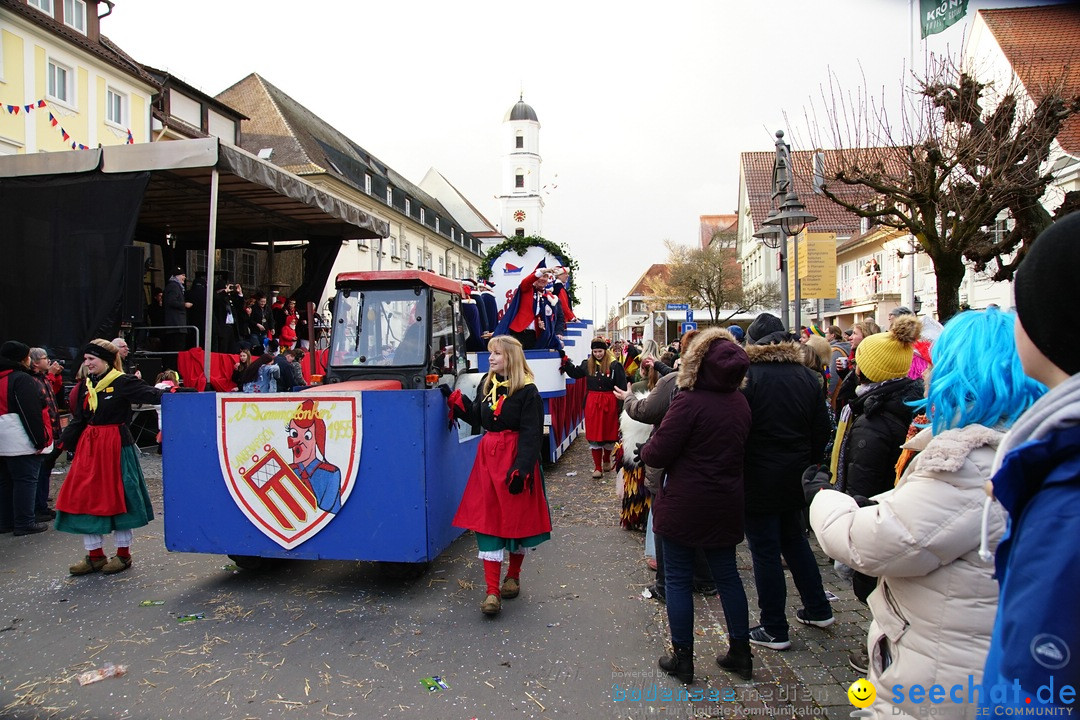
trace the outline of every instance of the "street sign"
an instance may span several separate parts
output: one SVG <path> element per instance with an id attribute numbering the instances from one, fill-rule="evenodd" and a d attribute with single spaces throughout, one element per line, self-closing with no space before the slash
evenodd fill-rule
<path id="1" fill-rule="evenodd" d="M 681 324 L 681 333 L 686 334 L 684 333 L 688 332 L 692 330 L 697 330 L 697 323 L 692 321 L 688 321 Z"/>
<path id="2" fill-rule="evenodd" d="M 692 309 L 687 309 L 686 311 L 686 315 L 685 320 L 688 322 L 693 322 L 694 320 L 694 313 Z"/>
<path id="3" fill-rule="evenodd" d="M 689 305 L 686 303 L 667 303 L 666 306 L 666 310 L 672 311 L 679 310 L 689 310 Z"/>
<path id="4" fill-rule="evenodd" d="M 664 317 L 661 315 L 656 315 L 654 319 L 654 322 L 658 327 L 663 325 L 665 322 Z"/>

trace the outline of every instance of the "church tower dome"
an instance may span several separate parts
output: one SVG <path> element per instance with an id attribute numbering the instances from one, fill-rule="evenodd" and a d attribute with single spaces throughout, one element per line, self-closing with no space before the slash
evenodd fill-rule
<path id="1" fill-rule="evenodd" d="M 500 202 L 500 232 L 505 236 L 541 236 L 543 202 L 541 190 L 539 139 L 540 124 L 535 110 L 525 102 L 522 96 L 506 113 L 503 123 L 502 141 L 504 150 Z"/>

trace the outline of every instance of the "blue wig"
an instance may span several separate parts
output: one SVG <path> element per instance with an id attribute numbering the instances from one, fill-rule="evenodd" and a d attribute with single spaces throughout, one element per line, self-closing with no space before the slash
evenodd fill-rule
<path id="1" fill-rule="evenodd" d="M 951 318 L 932 347 L 933 366 L 925 408 L 935 435 L 949 429 L 964 427 L 971 424 L 1009 428 L 1048 388 L 1024 374 L 1014 340 L 1014 315 L 992 306 L 984 311 L 966 311 Z"/>

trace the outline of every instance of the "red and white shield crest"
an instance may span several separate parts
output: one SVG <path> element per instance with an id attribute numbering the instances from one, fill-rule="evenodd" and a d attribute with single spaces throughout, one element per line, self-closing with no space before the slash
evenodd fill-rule
<path id="1" fill-rule="evenodd" d="M 260 531 L 286 549 L 294 548 L 314 536 L 340 512 L 352 491 L 359 465 L 362 429 L 361 399 L 359 395 L 322 395 L 305 394 L 218 395 L 219 459 L 228 490 L 239 508 Z"/>

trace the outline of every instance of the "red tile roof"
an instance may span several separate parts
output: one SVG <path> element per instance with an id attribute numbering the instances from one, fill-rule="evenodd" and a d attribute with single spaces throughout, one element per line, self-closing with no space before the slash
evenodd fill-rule
<path id="1" fill-rule="evenodd" d="M 729 232 L 734 233 L 738 222 L 738 218 L 737 214 L 723 214 L 721 215 L 704 215 L 700 216 L 700 241 L 702 249 L 708 248 L 713 238 L 718 234 Z"/>
<path id="2" fill-rule="evenodd" d="M 839 236 L 852 236 L 858 234 L 860 227 L 860 218 L 820 194 L 813 192 L 813 161 L 814 151 L 793 151 L 791 155 L 794 167 L 795 189 L 799 199 L 818 220 L 809 226 L 810 232 L 835 232 Z M 762 152 L 745 152 L 741 154 L 742 171 L 745 178 L 754 228 L 759 230 L 772 208 L 772 179 L 775 151 Z M 832 182 L 828 186 L 837 196 L 859 204 L 872 198 L 872 193 L 865 188 Z M 835 173 L 841 157 L 840 151 L 826 149 L 824 153 L 826 178 Z"/>
<path id="3" fill-rule="evenodd" d="M 670 270 L 667 264 L 658 263 L 650 266 L 638 279 L 632 289 L 626 296 L 648 296 L 652 294 L 650 290 L 646 287 L 646 282 L 649 278 L 658 277 L 666 281 L 670 274 Z"/>
<path id="4" fill-rule="evenodd" d="M 1080 95 L 1080 7 L 1074 4 L 987 10 L 980 10 L 979 14 L 990 30 L 1030 96 L 1037 101 L 1040 96 L 1040 88 L 1048 81 L 1055 81 L 1065 74 L 1065 91 L 1072 96 Z M 1071 155 L 1080 156 L 1080 116 L 1075 115 L 1068 119 L 1058 137 L 1059 144 Z"/>

